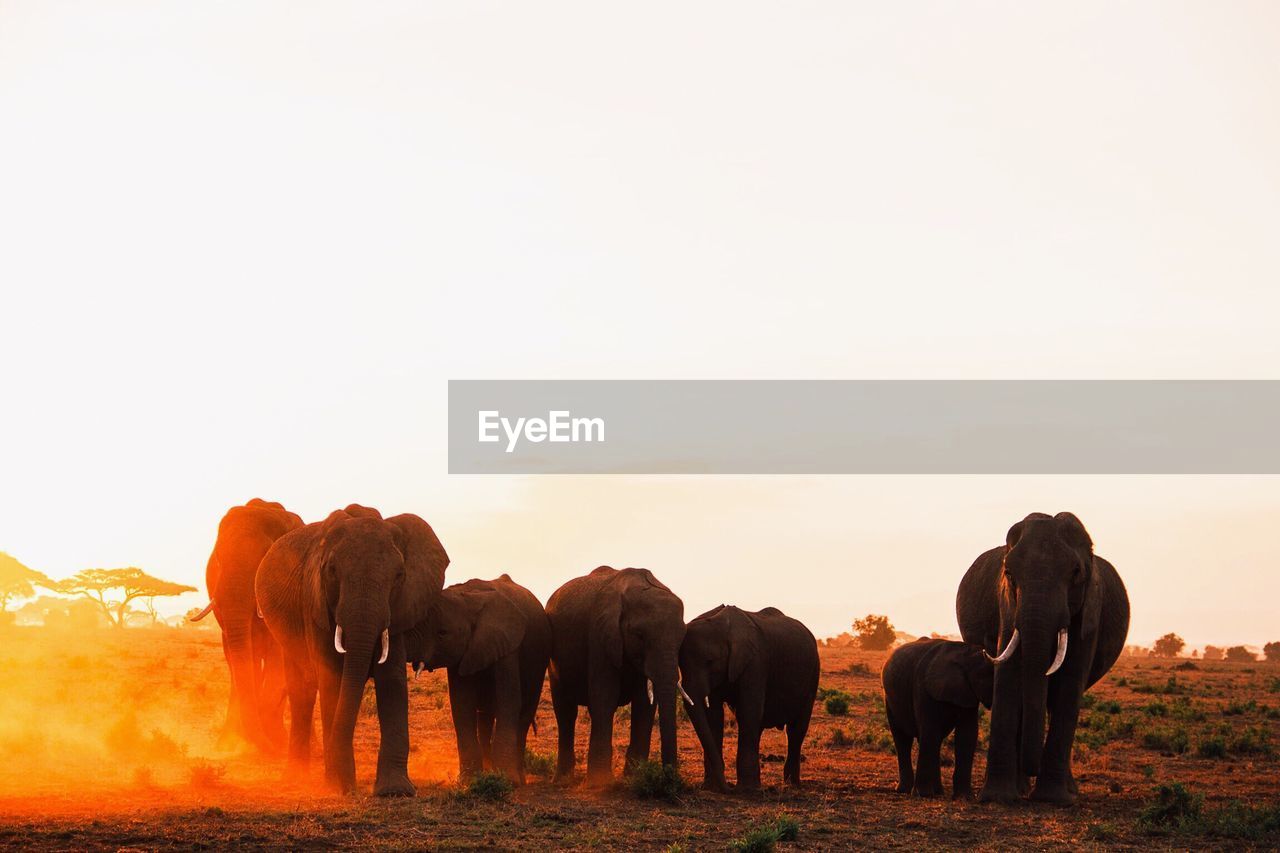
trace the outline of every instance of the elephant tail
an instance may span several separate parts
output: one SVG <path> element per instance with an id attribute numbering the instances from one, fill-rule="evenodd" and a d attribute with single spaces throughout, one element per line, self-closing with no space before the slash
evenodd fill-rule
<path id="1" fill-rule="evenodd" d="M 187 621 L 194 623 L 203 620 L 213 609 L 215 603 L 211 600 L 209 604 L 204 609 L 194 616 L 189 617 Z"/>

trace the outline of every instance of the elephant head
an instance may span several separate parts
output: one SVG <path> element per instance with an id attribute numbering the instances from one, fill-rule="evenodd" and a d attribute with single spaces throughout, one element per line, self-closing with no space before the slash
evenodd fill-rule
<path id="1" fill-rule="evenodd" d="M 431 671 L 440 667 L 454 669 L 460 676 L 469 676 L 488 668 L 518 648 L 526 632 L 525 618 L 519 607 L 497 586 L 502 580 L 511 580 L 505 575 L 497 581 L 472 580 L 451 586 L 443 591 L 430 616 L 405 635 L 407 656 L 416 673 L 422 666 Z"/>
<path id="2" fill-rule="evenodd" d="M 1030 776 L 1038 776 L 1044 738 L 1048 681 L 1063 665 L 1069 653 L 1069 630 L 1074 622 L 1079 623 L 1094 570 L 1093 543 L 1078 517 L 1065 511 L 1054 516 L 1035 512 L 1009 528 L 999 583 L 1000 638 L 1004 645 L 993 661 L 998 666 L 1019 654 L 1022 698 L 1022 772 Z"/>
<path id="3" fill-rule="evenodd" d="M 689 622 L 680 653 L 682 688 L 687 698 L 689 716 L 705 752 L 709 750 L 714 756 L 711 765 L 722 769 L 723 764 L 716 739 L 712 737 L 707 718 L 710 694 L 735 682 L 741 678 L 747 666 L 760 654 L 762 646 L 761 631 L 748 615 L 736 607 L 721 605 Z"/>
<path id="4" fill-rule="evenodd" d="M 938 654 L 931 659 L 923 676 L 923 686 L 927 694 L 936 701 L 964 708 L 975 708 L 980 704 L 988 708 L 993 704 L 994 668 L 984 649 L 976 645 L 958 643 L 954 645 L 955 654 Z"/>
<path id="5" fill-rule="evenodd" d="M 351 752 L 352 737 L 364 687 L 374 665 L 387 662 L 391 635 L 405 632 L 426 619 L 440 593 L 449 558 L 429 525 L 416 515 L 404 514 L 385 519 L 374 509 L 353 505 L 331 514 L 323 524 L 319 542 L 308 557 L 313 563 L 310 609 L 314 629 L 331 636 L 334 649 L 342 656 L 342 672 L 338 700 L 333 719 L 333 744 L 340 744 L 337 767 L 354 778 L 354 762 Z"/>
<path id="6" fill-rule="evenodd" d="M 663 764 L 676 764 L 676 698 L 678 687 L 678 656 L 685 634 L 682 601 L 646 569 L 621 570 L 601 589 L 595 601 L 595 612 L 591 628 L 591 646 L 600 650 L 614 667 L 620 669 L 626 663 L 646 679 L 651 701 L 656 703 L 659 719 L 662 758 Z"/>

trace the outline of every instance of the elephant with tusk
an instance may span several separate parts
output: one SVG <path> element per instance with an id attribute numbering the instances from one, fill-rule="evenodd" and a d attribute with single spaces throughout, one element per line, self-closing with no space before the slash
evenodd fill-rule
<path id="1" fill-rule="evenodd" d="M 1077 516 L 1065 511 L 1054 516 L 1034 512 L 1010 528 L 1004 546 L 982 553 L 961 580 L 956 599 L 957 616 L 964 641 L 983 646 L 995 669 L 986 781 L 979 799 L 1009 803 L 1018 800 L 1035 776 L 1032 799 L 1062 804 L 1074 803 L 1079 792 L 1071 771 L 1071 754 L 1082 694 L 1110 669 L 1124 648 L 1129 622 L 1129 602 L 1123 582 L 1111 563 L 1094 553 L 1092 540 Z"/>
<path id="2" fill-rule="evenodd" d="M 622 705 L 631 704 L 630 741 L 626 753 L 626 769 L 648 760 L 655 713 L 659 721 L 662 763 L 676 765 L 676 704 L 679 691 L 678 652 L 685 633 L 682 601 L 646 569 L 631 568 L 620 570 L 602 566 L 585 576 L 569 581 L 552 594 L 545 608 L 552 628 L 553 644 L 550 667 L 551 690 L 559 737 L 556 779 L 565 780 L 574 772 L 574 729 L 580 705 L 588 707 L 591 720 L 587 782 L 600 785 L 612 779 L 612 733 L 615 710 Z"/>
<path id="3" fill-rule="evenodd" d="M 404 514 L 384 519 L 376 509 L 351 505 L 279 539 L 263 559 L 257 578 L 257 597 L 269 629 L 285 651 L 285 670 L 291 719 L 289 757 L 294 769 L 305 767 L 309 759 L 312 716 L 318 688 L 323 724 L 326 780 L 343 794 L 356 790 L 353 733 L 366 682 L 373 678 L 381 737 L 374 793 L 381 796 L 411 796 L 416 792 L 408 777 L 408 696 L 404 632 L 426 620 L 440 596 L 449 559 L 431 527 L 416 515 Z"/>
<path id="4" fill-rule="evenodd" d="M 800 784 L 801 750 L 806 736 L 819 683 L 820 663 L 816 639 L 804 624 L 771 607 L 755 612 L 722 605 L 690 621 L 680 653 L 681 692 L 704 754 L 704 788 L 724 792 L 727 788 L 723 770 L 724 704 L 732 708 L 737 724 L 737 785 L 743 790 L 760 788 L 759 741 L 764 728 L 786 728 L 788 748 L 783 773 L 786 784 Z"/>

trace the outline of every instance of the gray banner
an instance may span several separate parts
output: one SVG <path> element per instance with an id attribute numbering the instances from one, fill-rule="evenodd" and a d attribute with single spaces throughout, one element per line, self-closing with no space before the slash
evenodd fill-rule
<path id="1" fill-rule="evenodd" d="M 449 381 L 449 470 L 451 474 L 1251 474 L 1280 474 L 1280 381 L 728 381 L 606 380 L 466 381 Z"/>

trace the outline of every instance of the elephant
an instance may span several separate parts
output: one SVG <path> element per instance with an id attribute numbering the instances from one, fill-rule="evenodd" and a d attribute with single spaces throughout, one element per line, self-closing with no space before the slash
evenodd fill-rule
<path id="1" fill-rule="evenodd" d="M 408 777 L 408 698 L 404 633 L 426 620 L 440 596 L 449 559 L 431 526 L 413 513 L 384 519 L 377 510 L 354 504 L 279 538 L 262 561 L 256 583 L 259 604 L 270 631 L 283 648 L 290 710 L 289 759 L 294 773 L 304 769 L 309 760 L 312 715 L 318 689 L 323 729 L 326 781 L 344 794 L 356 788 L 353 739 L 356 720 L 368 678 L 374 681 L 381 737 L 374 793 L 380 796 L 413 796 L 416 792 Z"/>
<path id="2" fill-rule="evenodd" d="M 971 794 L 972 765 L 978 736 L 979 705 L 991 708 L 994 678 L 993 667 L 982 647 L 968 643 L 923 637 L 894 650 L 882 669 L 886 715 L 897 753 L 899 769 L 898 793 L 914 792 L 922 796 L 937 796 L 943 794 L 940 767 L 941 742 L 954 730 L 955 761 L 952 779 L 953 798 L 959 799 Z M 917 767 L 913 775 L 911 756 L 913 740 L 919 742 Z"/>
<path id="3" fill-rule="evenodd" d="M 986 778 L 980 800 L 1014 803 L 1029 787 L 1029 777 L 1036 777 L 1032 800 L 1072 805 L 1079 793 L 1071 769 L 1071 754 L 1082 694 L 1111 668 L 1124 648 L 1129 624 L 1129 600 L 1121 578 L 1111 563 L 1093 553 L 1093 542 L 1080 520 L 1069 511 L 1056 514 L 1032 513 L 1009 529 L 1005 545 L 980 554 L 961 581 L 956 598 L 957 617 L 964 641 L 984 646 L 996 664 Z M 1046 706 L 1048 710 L 1048 736 L 1045 732 Z"/>
<path id="4" fill-rule="evenodd" d="M 210 604 L 190 621 L 200 621 L 212 611 L 221 629 L 223 648 L 230 675 L 231 689 L 223 740 L 236 735 L 271 753 L 283 746 L 283 676 L 275 644 L 258 612 L 254 589 L 255 577 L 262 559 L 276 539 L 304 525 L 301 518 L 278 503 L 254 498 L 243 505 L 231 507 L 220 521 L 216 541 L 207 564 L 206 580 Z"/>
<path id="5" fill-rule="evenodd" d="M 723 751 L 724 703 L 733 709 L 738 728 L 737 787 L 752 790 L 760 788 L 759 742 L 763 728 L 786 729 L 788 747 L 784 770 L 784 783 L 800 784 L 801 750 L 809 725 L 818 688 L 820 665 L 817 643 L 812 633 L 800 622 L 771 607 L 754 613 L 723 604 L 690 621 L 680 653 L 680 666 L 688 713 L 704 752 L 704 788 L 725 792 Z"/>
<path id="6" fill-rule="evenodd" d="M 542 605 L 532 593 L 504 574 L 494 580 L 472 580 L 446 588 L 429 619 L 405 632 L 406 655 L 416 674 L 422 669 L 447 668 L 449 696 L 458 749 L 460 778 L 469 778 L 487 767 L 496 768 L 518 784 L 525 782 L 524 761 L 527 735 L 537 709 L 551 651 L 551 627 Z"/>
<path id="7" fill-rule="evenodd" d="M 567 781 L 574 773 L 574 732 L 579 706 L 587 706 L 591 719 L 587 778 L 588 784 L 603 784 L 612 779 L 613 732 L 614 712 L 618 707 L 631 703 L 630 740 L 626 753 L 626 769 L 648 760 L 655 711 L 659 718 L 662 764 L 677 765 L 676 718 L 676 695 L 678 687 L 678 654 L 685 632 L 682 601 L 647 569 L 600 566 L 588 575 L 570 580 L 553 593 L 546 606 L 553 642 L 550 670 L 551 691 L 558 731 L 557 780 Z"/>

